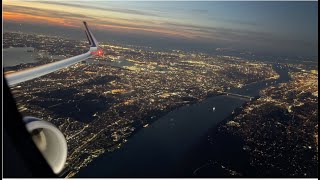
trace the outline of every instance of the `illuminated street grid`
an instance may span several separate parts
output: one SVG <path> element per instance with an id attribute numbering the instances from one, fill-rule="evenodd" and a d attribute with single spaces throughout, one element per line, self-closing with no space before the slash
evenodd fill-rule
<path id="1" fill-rule="evenodd" d="M 152 122 L 169 111 L 186 104 L 198 102 L 209 96 L 220 94 L 230 88 L 240 88 L 244 85 L 268 79 L 276 79 L 280 76 L 274 71 L 271 64 L 254 61 L 231 56 L 214 56 L 202 53 L 186 52 L 177 50 L 167 51 L 156 51 L 149 48 L 113 45 L 101 42 L 101 46 L 105 53 L 105 57 L 94 58 L 54 73 L 20 84 L 12 89 L 20 111 L 25 115 L 34 116 L 54 123 L 65 134 L 68 144 L 68 159 L 64 173 L 67 177 L 71 177 L 95 158 L 105 152 L 109 152 L 121 147 L 134 132 Z M 304 132 L 301 126 L 306 125 L 314 129 L 316 124 L 313 120 L 319 116 L 315 108 L 317 93 L 314 88 L 315 75 L 291 74 L 295 80 L 291 83 L 275 87 L 271 87 L 262 92 L 263 96 L 248 106 L 234 121 L 239 123 L 239 127 L 235 126 L 232 129 L 235 133 L 247 138 L 248 144 L 253 143 L 257 146 L 257 150 L 252 149 L 253 163 L 261 164 L 258 154 L 263 151 L 258 148 L 266 146 L 255 141 L 262 136 L 268 136 L 263 127 L 271 125 L 285 128 L 280 134 L 290 134 L 301 128 L 299 132 L 307 137 L 309 132 Z M 34 35 L 18 33 L 4 33 L 4 48 L 15 47 L 34 47 L 36 52 L 39 52 L 38 62 L 5 68 L 6 73 L 47 63 L 57 60 L 48 56 L 39 56 L 43 52 L 52 55 L 62 55 L 69 57 L 86 52 L 88 48 L 87 41 L 66 40 L 60 37 L 51 37 L 43 35 Z M 262 115 L 277 109 L 288 112 L 289 117 L 295 111 L 295 121 L 301 121 L 299 125 L 293 126 L 291 122 L 272 122 L 250 123 L 250 119 L 254 118 L 263 120 Z M 314 149 L 314 142 L 309 139 L 305 139 L 309 144 L 306 148 Z M 285 98 L 291 95 L 297 97 L 291 102 Z M 313 130 L 312 138 L 318 137 Z M 260 133 L 253 133 L 253 128 Z M 110 63 L 117 64 L 111 66 Z M 311 106 L 311 109 L 305 108 Z M 248 113 L 252 111 L 257 113 Z"/>
<path id="2" fill-rule="evenodd" d="M 245 143 L 243 149 L 250 154 L 250 163 L 256 170 L 260 177 L 267 177 L 272 174 L 275 177 L 317 177 L 318 159 L 318 71 L 312 70 L 313 71 L 291 72 L 290 74 L 292 81 L 269 87 L 261 91 L 261 97 L 255 101 L 251 102 L 238 114 L 224 125 L 220 126 L 219 131 L 228 133 L 242 138 Z"/>

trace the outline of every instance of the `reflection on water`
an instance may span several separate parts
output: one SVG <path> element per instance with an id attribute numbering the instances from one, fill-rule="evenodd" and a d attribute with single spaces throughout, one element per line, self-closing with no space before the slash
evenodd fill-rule
<path id="1" fill-rule="evenodd" d="M 176 177 L 187 177 L 191 175 L 194 169 L 189 169 L 188 159 L 193 159 L 188 157 L 191 149 L 199 143 L 205 133 L 230 115 L 232 111 L 246 102 L 244 98 L 238 98 L 231 96 L 215 96 L 207 99 L 200 103 L 182 107 L 175 110 L 162 117 L 147 127 L 138 131 L 122 148 L 111 153 L 104 154 L 82 169 L 76 176 L 81 177 Z M 270 80 L 251 84 L 242 88 L 230 89 L 230 92 L 240 94 L 252 96 L 258 95 L 259 91 L 269 85 L 289 81 L 288 69 L 277 65 L 273 65 L 278 74 L 279 72 L 280 78 L 276 80 Z M 226 154 L 232 158 L 239 155 L 244 158 L 239 163 L 243 162 L 246 160 L 242 153 L 236 149 L 241 143 L 235 140 L 234 142 L 228 144 Z M 220 149 L 227 144 L 223 141 L 229 138 L 222 137 L 220 142 L 211 142 Z M 213 111 L 213 106 L 216 109 Z M 239 153 L 234 153 L 235 150 Z"/>
<path id="2" fill-rule="evenodd" d="M 107 153 L 96 159 L 78 174 L 79 177 L 151 177 L 160 177 L 169 176 L 173 173 L 171 171 L 179 167 L 189 149 L 196 144 L 198 139 L 211 127 L 216 125 L 230 114 L 237 107 L 241 106 L 246 100 L 230 96 L 215 96 L 207 99 L 203 102 L 179 108 L 169 113 L 156 121 L 147 127 L 140 130 L 120 149 L 112 153 Z M 215 112 L 211 109 L 215 107 Z"/>
<path id="3" fill-rule="evenodd" d="M 30 47 L 17 47 L 13 48 L 7 48 L 3 49 L 3 66 L 6 67 L 15 66 L 20 64 L 24 64 L 37 62 L 36 58 L 38 57 L 37 53 L 35 51 L 34 53 L 34 48 Z"/>
<path id="4" fill-rule="evenodd" d="M 59 55 L 50 55 L 49 53 L 42 51 L 40 52 L 35 49 L 36 48 L 30 47 L 13 47 L 11 48 L 7 48 L 3 49 L 3 67 L 10 67 L 22 64 L 34 63 L 39 61 L 40 59 L 38 58 L 44 58 L 55 59 L 60 60 L 65 58 L 65 56 Z"/>
<path id="5" fill-rule="evenodd" d="M 276 72 L 280 75 L 280 78 L 275 80 L 273 79 L 250 84 L 242 87 L 243 88 L 233 88 L 228 91 L 228 92 L 233 93 L 250 96 L 258 96 L 260 91 L 261 90 L 271 85 L 275 85 L 279 83 L 283 83 L 288 81 L 291 79 L 288 73 L 288 68 L 285 67 L 278 64 L 274 64 L 273 67 Z"/>

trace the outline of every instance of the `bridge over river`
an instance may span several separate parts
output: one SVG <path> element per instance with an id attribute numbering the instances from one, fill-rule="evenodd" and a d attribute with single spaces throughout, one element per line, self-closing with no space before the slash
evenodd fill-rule
<path id="1" fill-rule="evenodd" d="M 256 97 L 245 95 L 239 94 L 227 92 L 223 92 L 225 93 L 221 93 L 227 96 L 232 96 L 246 99 L 251 101 L 252 100 Z"/>

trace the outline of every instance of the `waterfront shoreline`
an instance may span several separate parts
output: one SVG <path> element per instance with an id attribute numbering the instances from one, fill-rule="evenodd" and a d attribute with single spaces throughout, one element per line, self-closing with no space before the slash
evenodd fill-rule
<path id="1" fill-rule="evenodd" d="M 232 101 L 241 102 L 245 100 L 239 100 L 242 98 L 237 97 L 233 97 L 222 94 L 224 93 L 221 93 L 217 94 L 211 94 L 206 97 L 208 98 L 204 98 L 198 101 L 194 101 L 191 103 L 180 105 L 177 107 L 173 107 L 169 110 L 165 112 L 158 118 L 153 119 L 152 123 L 150 121 L 148 128 L 145 128 L 150 131 L 149 132 L 154 130 L 149 128 L 155 128 L 154 126 L 158 127 L 155 129 L 159 129 L 159 119 L 162 119 L 163 122 L 165 120 L 161 118 L 165 118 L 168 119 L 169 114 L 172 114 L 170 112 L 176 113 L 178 111 L 185 111 L 185 107 L 187 110 L 190 106 L 194 105 L 197 106 L 197 104 L 202 105 L 206 103 L 206 100 L 208 105 L 209 100 L 210 101 L 214 101 L 215 103 L 215 100 L 210 100 L 210 98 L 219 98 L 220 103 L 222 99 L 226 99 L 222 96 L 228 97 L 227 99 L 230 99 L 227 101 Z M 137 128 L 134 133 L 132 133 L 128 139 L 128 142 L 132 144 L 134 139 L 134 143 L 136 142 L 138 138 L 141 138 L 140 135 L 145 133 L 140 130 L 144 129 L 142 125 L 140 125 L 140 128 Z M 111 152 L 112 153 L 107 152 L 94 159 L 94 160 L 88 164 L 88 166 L 92 166 L 93 161 L 97 160 L 100 159 L 98 158 L 103 159 L 103 157 L 108 157 L 113 154 L 118 154 L 125 150 L 123 149 L 128 149 L 128 147 L 123 147 L 118 150 Z M 78 174 L 82 174 L 87 170 L 81 170 L 73 177 L 80 177 L 82 176 Z M 229 109 L 230 113 L 234 109 Z M 212 125 L 216 124 L 212 121 L 213 124 L 209 123 Z M 194 143 L 189 144 L 191 147 Z M 213 111 L 208 109 L 209 111 L 207 112 L 211 112 Z M 157 125 L 152 124 L 156 122 Z M 138 136 L 137 137 L 134 135 L 138 134 Z M 197 108 L 193 106 L 192 108 Z M 225 116 L 221 114 L 220 116 Z M 115 177 L 119 177 L 117 176 L 112 176 Z M 86 169 L 86 167 L 83 168 Z M 125 177 L 127 176 L 122 176 Z"/>
<path id="2" fill-rule="evenodd" d="M 244 92 L 248 92 L 243 94 L 246 94 L 244 95 L 250 94 L 254 96 L 255 97 L 251 100 L 255 100 L 260 97 L 257 92 L 258 92 L 266 87 L 266 82 L 270 82 L 270 80 L 264 80 L 260 82 L 257 82 L 259 83 L 249 85 L 249 87 L 245 86 L 241 88 L 235 88 L 230 91 L 227 91 L 223 93 L 218 93 L 213 96 L 221 96 L 225 93 L 237 93 L 241 94 Z M 229 121 L 237 115 L 249 102 L 246 102 L 234 109 L 234 113 L 229 115 L 217 124 L 214 124 L 213 128 L 211 128 L 207 129 L 204 136 L 205 136 L 212 131 L 215 127 L 216 129 L 212 132 L 215 132 L 212 134 L 218 134 L 217 128 Z M 209 95 L 202 99 L 185 104 L 179 104 L 178 106 L 172 107 L 158 116 L 158 118 L 155 118 L 147 124 L 153 124 L 153 123 L 158 121 L 160 118 L 164 117 L 171 112 L 187 106 L 189 106 L 193 104 L 200 104 L 211 97 L 210 93 Z M 271 81 L 276 81 L 274 84 L 282 83 L 290 80 L 291 79 L 287 78 L 288 71 L 287 69 L 283 70 L 278 67 L 274 66 L 276 71 L 280 76 L 277 80 L 273 80 Z M 131 141 L 135 134 L 136 135 L 142 128 L 143 130 L 143 126 L 144 125 L 140 124 L 140 129 L 138 126 L 134 133 L 131 134 L 128 141 Z M 114 153 L 119 154 L 115 151 L 114 151 L 110 153 L 105 153 L 100 156 L 100 157 L 105 156 L 109 156 L 110 158 L 110 154 Z M 84 174 L 80 172 L 86 172 L 82 170 L 81 170 L 74 176 L 76 177 L 80 177 L 79 174 L 85 175 Z M 243 91 L 248 88 L 255 91 Z M 94 162 L 90 162 L 88 165 L 92 164 Z M 151 116 L 144 118 L 147 119 L 151 117 Z M 98 159 L 100 158 L 95 158 L 94 161 Z M 114 175 L 113 175 L 113 177 L 119 177 Z M 238 89 L 238 92 L 235 90 Z M 108 154 L 109 155 L 104 155 L 104 154 Z M 242 151 L 242 147 L 241 145 L 241 149 Z M 148 177 L 147 174 L 146 177 Z M 124 148 L 119 148 L 122 149 Z M 124 177 L 126 176 L 121 176 Z M 177 176 L 180 177 L 182 176 Z"/>

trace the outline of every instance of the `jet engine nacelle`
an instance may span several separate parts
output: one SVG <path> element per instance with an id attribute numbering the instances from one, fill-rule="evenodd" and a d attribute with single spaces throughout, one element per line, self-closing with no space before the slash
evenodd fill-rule
<path id="1" fill-rule="evenodd" d="M 23 119 L 26 125 L 26 127 L 28 131 L 31 135 L 33 140 L 40 151 L 54 172 L 54 173 L 58 174 L 63 168 L 66 162 L 67 154 L 67 143 L 65 138 L 61 131 L 54 125 L 52 123 L 45 121 L 39 119 L 34 117 L 27 116 L 23 118 Z"/>

